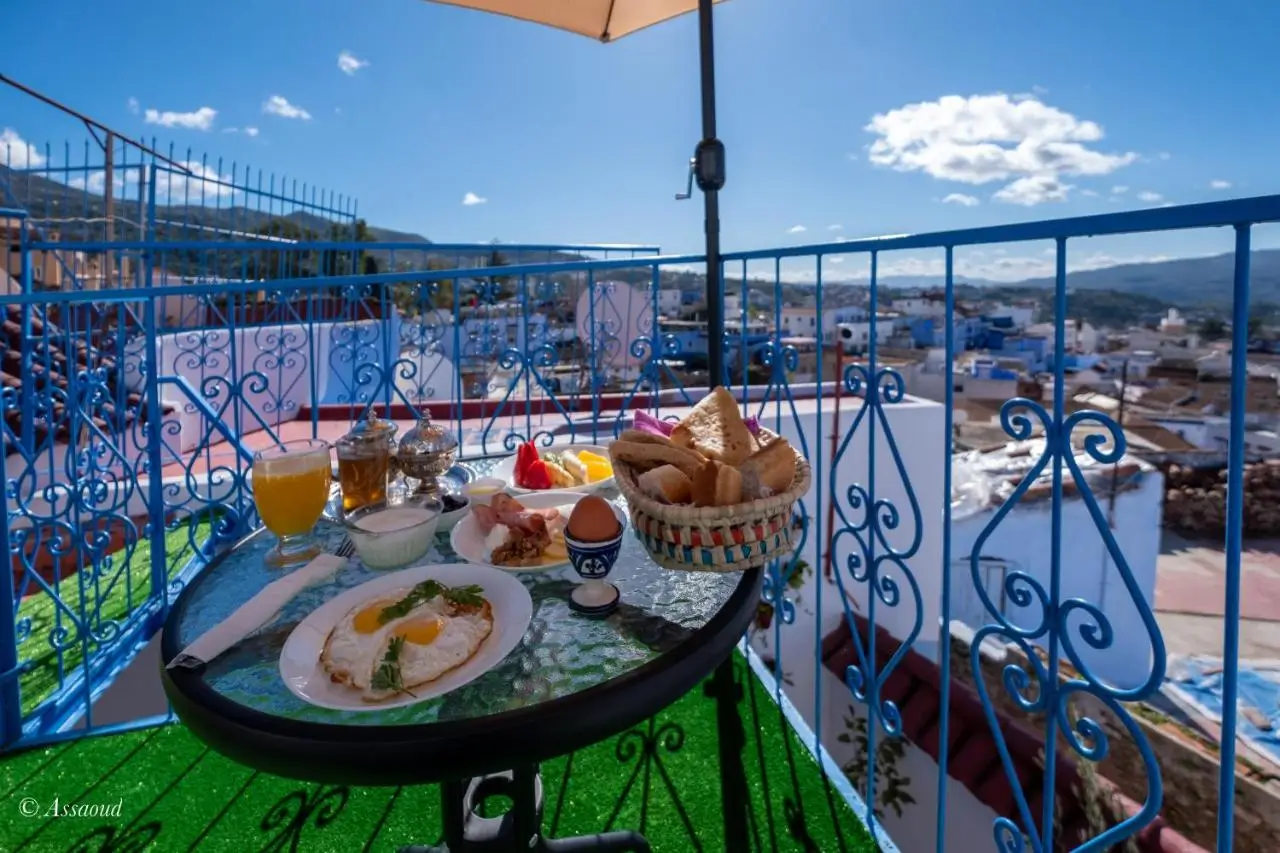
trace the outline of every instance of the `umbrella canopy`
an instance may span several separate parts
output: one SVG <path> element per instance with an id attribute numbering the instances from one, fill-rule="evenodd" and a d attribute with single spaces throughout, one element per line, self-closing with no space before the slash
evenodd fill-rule
<path id="1" fill-rule="evenodd" d="M 716 136 L 716 124 L 712 6 L 724 0 L 427 0 L 431 2 L 493 13 L 545 25 L 609 42 L 662 21 L 696 10 L 699 14 L 699 42 L 701 89 L 702 139 L 696 146 L 691 171 L 704 195 L 705 214 L 706 298 L 708 309 L 708 367 L 712 385 L 725 381 L 723 362 L 724 318 L 720 269 L 719 218 L 718 192 L 724 184 L 725 174 L 724 146 Z"/>
<path id="2" fill-rule="evenodd" d="M 652 25 L 697 9 L 699 4 L 698 0 L 431 0 L 439 3 L 489 12 L 545 25 L 609 42 Z M 724 0 L 711 0 L 715 4 Z"/>

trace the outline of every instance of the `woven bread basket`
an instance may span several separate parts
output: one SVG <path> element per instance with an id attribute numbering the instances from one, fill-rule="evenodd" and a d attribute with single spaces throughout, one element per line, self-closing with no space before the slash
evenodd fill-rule
<path id="1" fill-rule="evenodd" d="M 774 559 L 786 557 L 792 552 L 792 513 L 795 502 L 807 492 L 811 481 L 810 465 L 801 454 L 795 453 L 796 474 L 791 489 L 777 495 L 734 505 L 711 507 L 667 504 L 654 499 L 640 489 L 637 481 L 641 472 L 621 460 L 612 461 L 616 485 L 627 503 L 634 533 L 658 564 L 668 569 L 688 571 L 734 572 L 762 566 Z M 767 442 L 776 438 L 775 434 L 761 428 L 759 436 Z"/>

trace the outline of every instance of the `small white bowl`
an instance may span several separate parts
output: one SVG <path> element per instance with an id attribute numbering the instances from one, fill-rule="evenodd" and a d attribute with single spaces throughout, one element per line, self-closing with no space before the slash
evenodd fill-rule
<path id="1" fill-rule="evenodd" d="M 437 532 L 447 532 L 470 511 L 472 504 L 471 499 L 466 495 L 462 493 L 456 493 L 451 496 L 460 499 L 464 502 L 462 506 L 451 511 L 444 509 L 441 516 Z"/>
<path id="2" fill-rule="evenodd" d="M 468 498 L 472 505 L 489 505 L 493 496 L 507 488 L 507 482 L 503 479 L 491 477 L 483 477 L 475 480 L 463 486 L 463 494 Z"/>
<path id="3" fill-rule="evenodd" d="M 360 508 L 344 517 L 343 522 L 360 558 L 368 568 L 377 570 L 397 569 L 407 567 L 427 554 L 433 545 L 434 537 L 442 516 L 440 500 L 430 496 L 409 498 L 400 504 L 388 505 L 384 502 Z"/>

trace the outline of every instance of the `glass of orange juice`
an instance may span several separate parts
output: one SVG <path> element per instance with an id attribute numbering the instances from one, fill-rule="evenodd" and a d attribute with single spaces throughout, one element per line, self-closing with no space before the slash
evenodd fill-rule
<path id="1" fill-rule="evenodd" d="M 255 453 L 252 475 L 252 484 L 255 503 L 264 526 L 278 537 L 278 543 L 266 556 L 265 561 L 272 566 L 288 566 L 308 561 L 320 553 L 313 537 L 313 530 L 329 498 L 331 477 L 330 444 L 319 440 L 295 440 Z"/>

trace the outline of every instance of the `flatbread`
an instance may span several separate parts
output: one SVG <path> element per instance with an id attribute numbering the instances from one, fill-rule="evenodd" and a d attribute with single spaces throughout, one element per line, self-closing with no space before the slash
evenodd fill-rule
<path id="1" fill-rule="evenodd" d="M 664 465 L 672 465 L 691 478 L 699 471 L 705 461 L 704 457 L 695 451 L 664 444 L 624 440 L 619 439 L 609 444 L 609 452 L 612 459 L 626 463 L 636 468 L 642 473 Z"/>
<path id="2" fill-rule="evenodd" d="M 693 449 L 705 456 L 735 467 L 740 465 L 756 451 L 756 443 L 740 414 L 738 401 L 724 387 L 717 387 L 697 404 L 694 408 L 674 429 L 671 438 L 673 444 Z"/>

